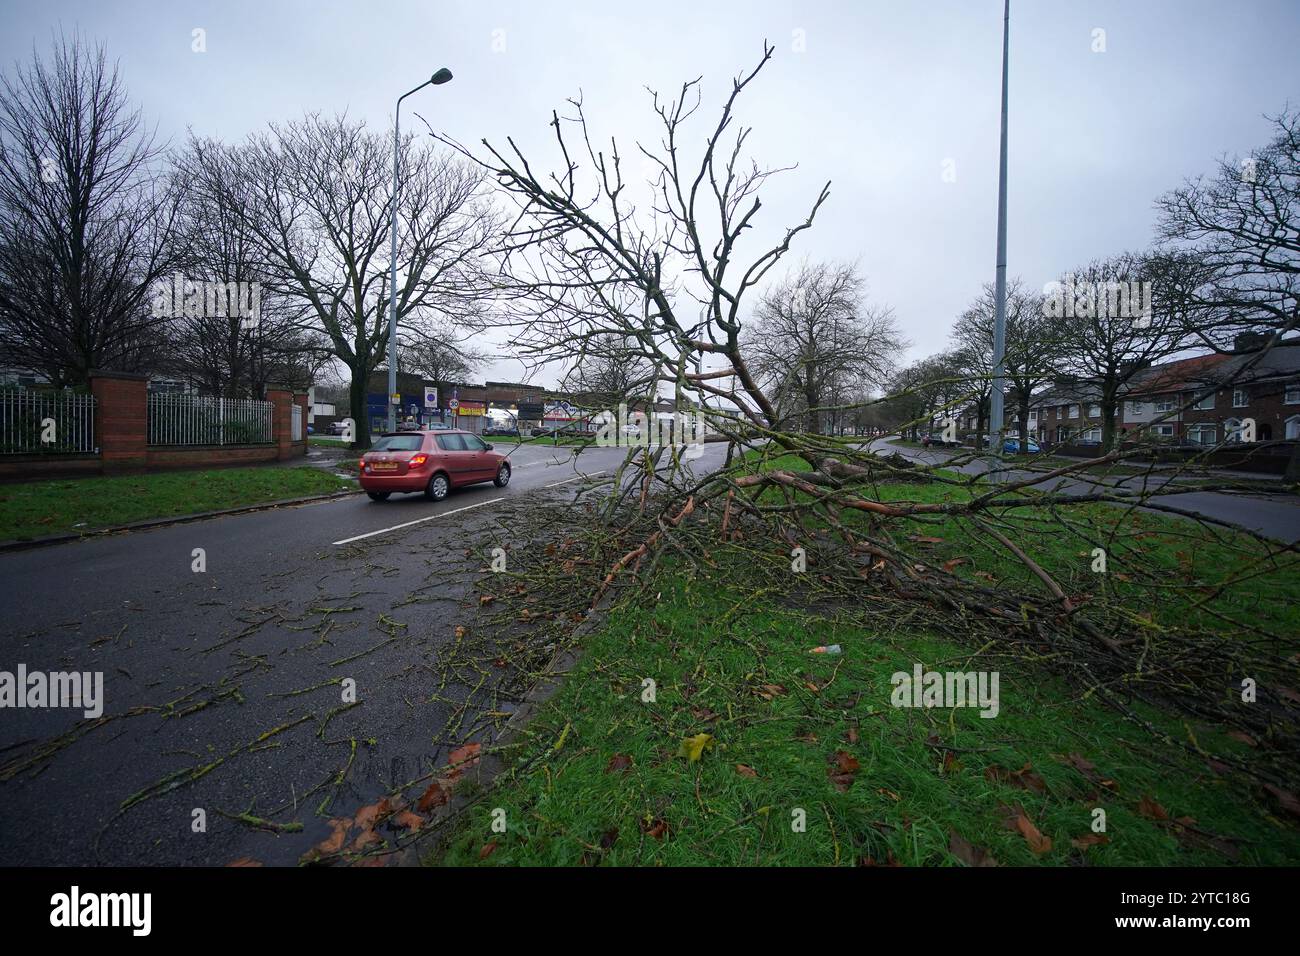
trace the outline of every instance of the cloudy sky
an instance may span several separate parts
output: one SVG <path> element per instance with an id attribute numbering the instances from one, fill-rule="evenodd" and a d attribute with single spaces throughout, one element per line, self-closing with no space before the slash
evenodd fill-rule
<path id="1" fill-rule="evenodd" d="M 872 299 L 893 306 L 919 357 L 944 347 L 950 322 L 994 274 L 1002 0 L 864 0 L 791 3 L 768 0 L 665 0 L 634 4 L 570 0 L 521 3 L 259 0 L 116 2 L 109 0 L 0 0 L 0 62 L 7 71 L 62 28 L 105 43 L 121 67 L 128 87 L 163 137 L 179 141 L 186 131 L 235 140 L 269 122 L 312 111 L 345 112 L 382 128 L 391 121 L 393 99 L 445 64 L 456 80 L 406 101 L 438 130 L 469 143 L 512 135 L 539 164 L 555 167 L 546 121 L 567 98 L 582 92 L 595 133 L 625 143 L 656 140 L 646 87 L 672 92 L 685 79 L 703 76 L 704 118 L 712 119 L 733 75 L 757 63 L 765 38 L 777 48 L 774 59 L 740 105 L 741 121 L 755 128 L 749 146 L 762 165 L 798 167 L 767 185 L 762 225 L 748 247 L 755 255 L 780 226 L 800 221 L 823 182 L 831 181 L 831 199 L 796 251 L 811 258 L 856 260 L 869 278 Z M 1244 154 L 1268 140 L 1267 116 L 1300 104 L 1300 3 L 1282 0 L 1013 0 L 1010 114 L 1009 271 L 1035 287 L 1090 259 L 1150 244 L 1155 196 L 1227 155 Z M 491 378 L 515 378 L 518 364 L 500 361 L 482 373 Z M 193 52 L 193 30 L 205 30 L 206 53 Z M 700 146 L 708 126 L 695 125 Z"/>

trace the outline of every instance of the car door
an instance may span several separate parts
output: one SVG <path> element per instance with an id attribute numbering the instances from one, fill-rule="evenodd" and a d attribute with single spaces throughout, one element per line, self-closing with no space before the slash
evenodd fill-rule
<path id="1" fill-rule="evenodd" d="M 492 480 L 496 475 L 496 464 L 494 456 L 490 453 L 485 442 L 476 435 L 467 434 L 463 436 L 467 448 L 473 457 L 473 467 L 474 481 L 485 481 Z"/>
<path id="2" fill-rule="evenodd" d="M 473 453 L 466 447 L 465 436 L 459 433 L 451 432 L 436 436 L 439 449 L 442 454 L 444 464 L 453 485 L 462 485 L 476 480 L 473 476 L 475 463 Z"/>

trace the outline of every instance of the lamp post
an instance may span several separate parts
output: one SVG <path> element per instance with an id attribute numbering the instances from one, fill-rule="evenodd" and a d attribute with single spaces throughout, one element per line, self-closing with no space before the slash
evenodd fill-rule
<path id="1" fill-rule="evenodd" d="M 426 81 L 398 98 L 395 113 L 393 164 L 393 178 L 390 243 L 390 297 L 389 320 L 387 423 L 389 432 L 396 429 L 396 413 L 392 395 L 397 394 L 397 228 L 399 189 L 400 121 L 400 108 L 402 100 L 427 86 L 444 84 L 452 80 L 452 74 L 447 68 L 441 68 Z"/>
<path id="2" fill-rule="evenodd" d="M 995 314 L 993 356 L 994 369 L 990 403 L 990 440 L 997 443 L 994 457 L 1002 451 L 1004 421 L 1003 392 L 1005 353 L 1006 304 L 1007 152 L 1009 30 L 1009 0 L 1005 0 L 1002 72 L 997 250 L 995 285 Z"/>

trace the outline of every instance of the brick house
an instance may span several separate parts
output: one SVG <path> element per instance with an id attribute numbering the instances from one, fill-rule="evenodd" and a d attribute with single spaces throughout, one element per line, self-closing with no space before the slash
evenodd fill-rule
<path id="1" fill-rule="evenodd" d="M 1102 411 L 1098 401 L 1098 390 L 1091 384 L 1063 378 L 1035 396 L 1030 408 L 1029 435 L 1041 442 L 1053 444 L 1101 442 Z M 1019 427 L 1017 422 L 1008 426 L 1008 430 Z M 1014 411 L 1009 417 L 1016 418 Z"/>

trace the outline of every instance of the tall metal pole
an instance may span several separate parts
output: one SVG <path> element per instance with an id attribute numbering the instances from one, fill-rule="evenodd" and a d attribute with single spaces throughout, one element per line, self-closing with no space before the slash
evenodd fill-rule
<path id="1" fill-rule="evenodd" d="M 396 429 L 396 408 L 391 397 L 397 393 L 397 227 L 399 192 L 400 110 L 402 100 L 428 85 L 442 85 L 452 79 L 452 73 L 443 67 L 423 83 L 399 97 L 396 104 L 394 126 L 392 195 L 390 245 L 390 288 L 388 354 L 388 393 L 386 403 L 388 408 L 387 421 L 388 432 Z"/>
<path id="2" fill-rule="evenodd" d="M 1008 73 L 1009 45 L 1009 0 L 1005 0 L 1002 74 L 999 185 L 995 295 L 995 318 L 993 352 L 994 374 L 990 399 L 990 440 L 995 443 L 994 448 L 1000 452 L 1003 440 L 1004 412 L 1003 380 L 1004 374 L 1006 307 L 1006 258 L 1007 176 Z"/>
<path id="3" fill-rule="evenodd" d="M 397 233 L 399 173 L 400 125 L 400 103 L 409 93 L 397 100 L 395 115 L 390 246 L 390 294 L 388 360 L 388 377 L 386 403 L 388 408 L 387 421 L 387 431 L 396 431 L 396 408 L 391 397 L 397 393 Z"/>

